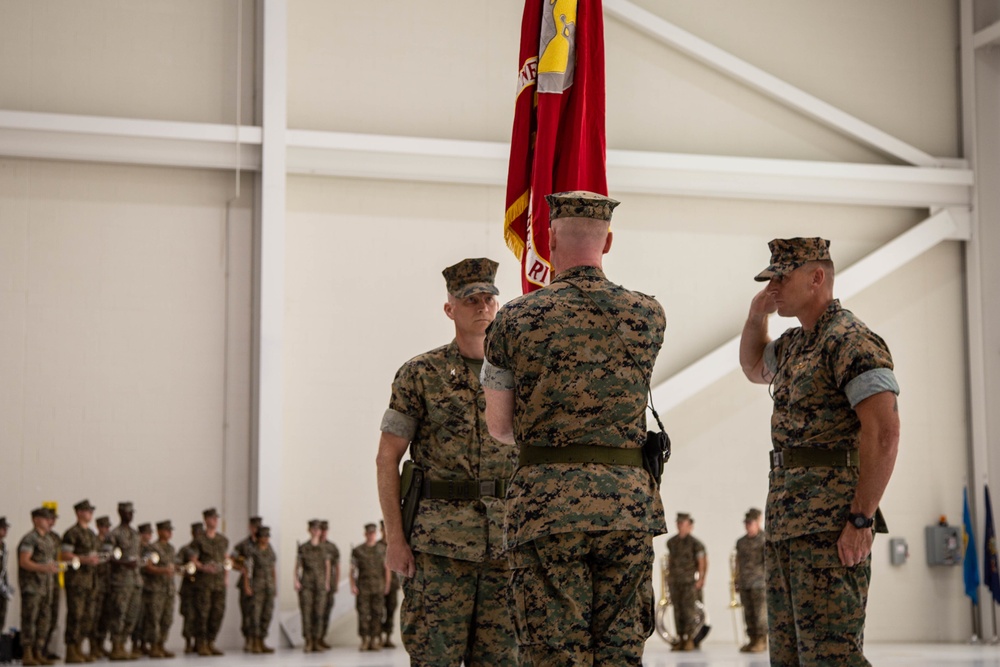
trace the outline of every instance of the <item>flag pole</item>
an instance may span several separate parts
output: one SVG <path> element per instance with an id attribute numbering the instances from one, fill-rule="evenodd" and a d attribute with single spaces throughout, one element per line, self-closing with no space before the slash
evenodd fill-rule
<path id="1" fill-rule="evenodd" d="M 980 634 L 977 627 L 977 622 L 976 605 L 974 601 L 970 601 L 972 624 L 972 634 L 968 644 L 978 644 L 980 641 Z"/>
<path id="2" fill-rule="evenodd" d="M 991 598 L 992 622 L 993 635 L 991 642 L 993 644 L 1000 644 L 1000 637 L 998 637 L 997 630 L 996 604 Z"/>

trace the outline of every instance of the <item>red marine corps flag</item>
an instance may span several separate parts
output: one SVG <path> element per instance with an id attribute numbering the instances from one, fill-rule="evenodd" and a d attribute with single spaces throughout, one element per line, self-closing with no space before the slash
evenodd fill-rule
<path id="1" fill-rule="evenodd" d="M 549 259 L 549 214 L 544 195 L 567 190 L 587 190 L 606 195 L 605 85 L 602 1 L 598 0 L 526 0 L 522 21 L 518 82 L 507 184 L 504 230 L 505 241 L 522 263 L 522 291 L 526 293 L 549 284 L 551 270 Z"/>

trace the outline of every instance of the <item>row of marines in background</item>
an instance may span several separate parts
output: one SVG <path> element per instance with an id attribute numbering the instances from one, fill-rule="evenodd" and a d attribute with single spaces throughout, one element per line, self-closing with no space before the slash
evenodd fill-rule
<path id="1" fill-rule="evenodd" d="M 135 508 L 131 502 L 118 503 L 120 522 L 113 530 L 108 516 L 97 518 L 97 532 L 89 527 L 96 508 L 86 499 L 74 505 L 78 522 L 61 537 L 52 529 L 58 516 L 52 502 L 31 512 L 33 528 L 19 542 L 16 558 L 22 602 L 21 637 L 24 665 L 47 665 L 60 658 L 49 649 L 58 619 L 60 583 L 65 585 L 67 603 L 65 637 L 67 663 L 85 663 L 105 656 L 113 660 L 133 660 L 145 654 L 151 658 L 174 658 L 164 645 L 173 621 L 174 595 L 179 593 L 186 653 L 208 656 L 224 655 L 215 645 L 225 609 L 225 594 L 229 569 L 238 571 L 244 650 L 253 653 L 273 653 L 264 643 L 273 614 L 273 603 L 276 592 L 275 554 L 270 545 L 270 528 L 258 517 L 250 518 L 249 535 L 228 553 L 229 540 L 218 530 L 219 514 L 213 507 L 203 512 L 204 521 L 191 524 L 191 542 L 177 551 L 170 542 L 174 528 L 169 520 L 156 523 L 157 541 L 152 541 L 152 524 L 131 528 Z M 328 521 L 309 521 L 310 539 L 298 547 L 294 584 L 299 596 L 307 652 L 329 649 L 325 640 L 340 572 L 338 548 L 326 539 Z M 9 525 L 5 517 L 0 517 L 0 629 L 5 627 L 7 603 L 15 594 L 8 577 L 8 552 L 4 541 Z M 378 630 L 385 632 L 384 646 L 391 647 L 391 611 Z M 105 640 L 111 635 L 111 649 L 106 651 Z M 84 640 L 89 642 L 89 652 L 83 651 Z M 173 577 L 181 576 L 179 590 Z M 124 649 L 130 639 L 131 650 Z"/>

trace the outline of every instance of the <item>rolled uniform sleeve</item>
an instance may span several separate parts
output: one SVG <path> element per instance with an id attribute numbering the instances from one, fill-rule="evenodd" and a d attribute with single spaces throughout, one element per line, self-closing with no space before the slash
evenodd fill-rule
<path id="1" fill-rule="evenodd" d="M 863 373 L 848 382 L 845 388 L 845 393 L 853 409 L 865 399 L 882 392 L 889 391 L 898 396 L 900 390 L 892 369 L 878 368 Z"/>
<path id="2" fill-rule="evenodd" d="M 510 370 L 495 366 L 488 360 L 484 360 L 480 378 L 480 382 L 484 388 L 500 391 L 509 391 L 514 389 L 514 373 Z"/>

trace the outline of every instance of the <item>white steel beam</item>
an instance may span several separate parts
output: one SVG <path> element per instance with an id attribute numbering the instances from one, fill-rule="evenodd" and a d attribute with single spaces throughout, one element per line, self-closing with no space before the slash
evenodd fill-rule
<path id="1" fill-rule="evenodd" d="M 663 42 L 694 59 L 742 82 L 746 85 L 856 139 L 910 164 L 921 166 L 935 166 L 940 163 L 936 158 L 788 83 L 688 32 L 627 0 L 604 0 L 605 12 L 637 30 Z"/>
<path id="2" fill-rule="evenodd" d="M 964 165 L 930 168 L 904 166 L 852 164 L 806 161 L 608 150 L 608 183 L 613 191 L 669 195 L 912 207 L 968 206 L 973 175 Z M 501 185 L 505 184 L 509 146 L 501 143 L 294 130 L 289 130 L 289 172 L 301 174 L 452 183 Z"/>
<path id="3" fill-rule="evenodd" d="M 1000 44 L 1000 20 L 985 28 L 975 33 L 972 39 L 973 47 L 977 49 L 992 45 Z"/>
<path id="4" fill-rule="evenodd" d="M 260 167 L 261 128 L 257 127 L 73 115 L 0 110 L 0 155 L 13 157 L 220 169 L 235 169 L 237 165 L 235 147 L 238 138 L 240 146 L 240 168 L 257 171 Z"/>
<path id="5" fill-rule="evenodd" d="M 959 211 L 956 216 L 949 209 L 936 213 L 843 271 L 838 272 L 835 285 L 836 297 L 846 299 L 856 294 L 943 241 L 964 238 L 967 231 L 961 221 L 965 211 Z M 739 334 L 724 344 L 683 369 L 652 389 L 654 403 L 659 411 L 665 413 L 733 371 L 739 369 Z M 768 325 L 773 337 L 798 323 L 794 320 L 772 316 Z"/>

